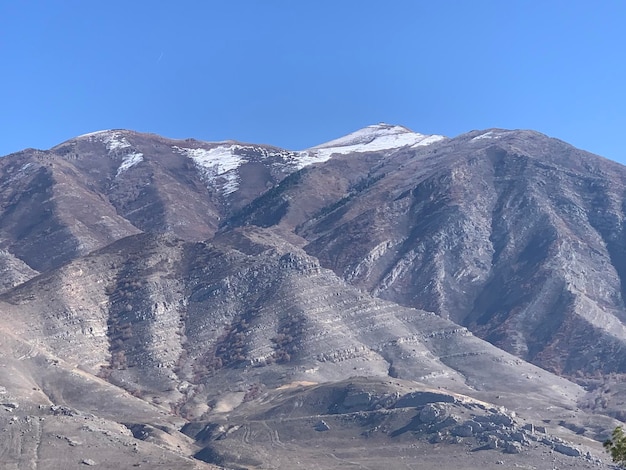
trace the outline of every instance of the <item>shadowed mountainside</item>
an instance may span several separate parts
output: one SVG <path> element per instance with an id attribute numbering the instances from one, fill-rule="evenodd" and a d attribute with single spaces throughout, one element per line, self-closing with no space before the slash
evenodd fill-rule
<path id="1" fill-rule="evenodd" d="M 387 300 L 435 312 L 460 324 L 503 349 L 550 370 L 570 375 L 625 371 L 626 363 L 619 352 L 626 339 L 623 281 L 626 258 L 623 227 L 626 168 L 532 131 L 495 131 L 474 132 L 419 149 L 403 149 L 389 155 L 340 155 L 323 165 L 303 169 L 295 185 L 286 180 L 228 221 L 227 226 L 255 224 L 270 227 L 281 233 L 292 231 L 303 239 L 304 249 L 347 281 Z M 284 203 L 289 206 L 280 217 L 270 211 Z M 337 189 L 312 197 L 319 185 Z"/>

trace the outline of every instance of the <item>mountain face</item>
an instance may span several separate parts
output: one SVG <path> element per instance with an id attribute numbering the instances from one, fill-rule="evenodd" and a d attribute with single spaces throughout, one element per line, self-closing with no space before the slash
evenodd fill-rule
<path id="1" fill-rule="evenodd" d="M 221 218 L 227 217 L 232 211 L 247 203 L 302 165 L 298 154 L 264 146 L 253 146 L 231 142 L 208 144 L 192 140 L 175 141 L 128 131 L 103 131 L 74 139 L 46 151 L 27 150 L 0 160 L 0 172 L 3 182 L 0 188 L 0 238 L 2 247 L 22 259 L 34 270 L 48 270 L 121 238 L 141 232 L 170 232 L 189 240 L 203 240 L 213 235 Z"/>
<path id="2" fill-rule="evenodd" d="M 626 333 L 622 323 L 625 317 L 622 282 L 624 271 L 624 183 L 626 172 L 622 166 L 578 150 L 566 144 L 534 132 L 495 130 L 471 133 L 420 148 L 400 150 L 365 167 L 352 155 L 335 157 L 325 165 L 304 169 L 297 185 L 282 184 L 256 201 L 253 210 L 245 209 L 229 223 L 236 225 L 252 224 L 291 230 L 303 239 L 304 249 L 347 281 L 377 296 L 405 305 L 433 311 L 464 326 L 495 345 L 547 369 L 567 375 L 625 371 L 624 357 L 615 353 L 623 347 Z M 330 177 L 338 191 L 327 191 L 317 199 L 310 197 L 319 183 L 330 185 Z M 284 201 L 290 205 L 282 215 L 272 211 Z"/>
<path id="3" fill-rule="evenodd" d="M 626 258 L 623 236 L 626 168 L 532 131 L 478 130 L 452 139 L 415 133 L 401 126 L 378 124 L 298 153 L 264 145 L 172 139 L 122 130 L 103 131 L 74 138 L 47 151 L 29 149 L 0 159 L 0 355 L 6 367 L 0 370 L 7 416 L 0 418 L 12 431 L 3 448 L 7 468 L 54 468 L 96 464 L 106 469 L 145 464 L 155 468 L 304 468 L 377 467 L 388 458 L 420 458 L 428 468 L 450 467 L 463 454 L 465 468 L 499 468 L 505 460 L 509 466 L 599 468 L 600 441 L 613 429 L 626 390 L 623 386 L 626 307 L 622 288 Z"/>

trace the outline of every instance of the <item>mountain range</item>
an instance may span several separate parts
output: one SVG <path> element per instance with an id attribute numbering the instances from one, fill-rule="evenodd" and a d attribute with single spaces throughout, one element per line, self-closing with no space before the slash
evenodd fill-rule
<path id="1" fill-rule="evenodd" d="M 381 123 L 303 151 L 230 141 L 175 140 L 124 130 L 99 131 L 66 141 L 49 150 L 29 149 L 0 158 L 0 380 L 3 438 L 0 455 L 4 468 L 264 468 L 479 468 L 609 468 L 600 443 L 625 417 L 626 275 L 625 192 L 626 167 L 533 131 L 495 129 L 473 131 L 454 138 L 416 133 L 404 127 Z"/>

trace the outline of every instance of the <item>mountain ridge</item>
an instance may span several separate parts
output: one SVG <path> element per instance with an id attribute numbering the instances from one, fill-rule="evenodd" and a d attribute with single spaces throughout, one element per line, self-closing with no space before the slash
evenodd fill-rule
<path id="1" fill-rule="evenodd" d="M 450 312 L 455 320 L 464 324 L 457 312 L 462 309 L 459 301 L 471 306 L 475 300 L 458 300 L 448 308 L 437 299 L 441 292 L 452 301 L 452 294 L 463 287 L 453 288 L 453 284 L 432 290 L 431 297 L 435 303 L 416 303 L 405 295 L 412 295 L 411 285 L 428 285 L 429 279 L 437 279 L 439 275 L 432 270 L 437 264 L 427 260 L 423 278 L 410 283 L 406 294 L 389 292 L 406 268 L 401 257 L 378 275 L 378 284 L 359 284 L 359 277 L 368 276 L 364 269 L 367 263 L 384 261 L 385 253 L 402 248 L 413 259 L 406 267 L 413 266 L 417 255 L 407 244 L 417 236 L 421 243 L 428 243 L 423 229 L 452 230 L 460 234 L 475 234 L 464 249 L 467 256 L 485 256 L 468 264 L 465 276 L 484 276 L 501 254 L 507 239 L 510 230 L 500 230 L 503 235 L 493 232 L 507 217 L 500 215 L 504 204 L 524 204 L 541 217 L 537 222 L 550 230 L 538 232 L 526 241 L 532 250 L 540 249 L 549 232 L 571 227 L 568 237 L 595 237 L 593 244 L 601 250 L 605 240 L 594 214 L 589 212 L 589 229 L 582 234 L 579 223 L 573 221 L 571 213 L 555 216 L 552 193 L 545 193 L 547 175 L 566 185 L 570 194 L 581 194 L 564 198 L 567 204 L 587 213 L 593 206 L 595 196 L 586 194 L 585 184 L 594 188 L 599 178 L 614 177 L 614 186 L 619 188 L 625 173 L 620 165 L 598 159 L 563 143 L 529 131 L 506 131 L 498 137 L 498 144 L 491 144 L 492 138 L 474 140 L 486 133 L 471 133 L 438 145 L 431 146 L 420 154 L 412 155 L 407 165 L 401 162 L 401 151 L 374 173 L 369 173 L 360 188 L 346 196 L 346 190 L 334 202 L 325 200 L 314 209 L 293 220 L 287 209 L 286 216 L 296 233 L 308 240 L 306 251 L 320 258 L 323 265 L 335 270 L 339 275 L 385 298 L 439 313 Z M 385 230 L 397 230 L 412 211 L 424 226 L 419 226 L 396 241 L 381 237 Z M 303 183 L 285 191 L 285 197 L 297 208 L 311 204 L 310 192 Z M 264 224 L 253 212 L 246 218 L 234 224 Z M 355 256 L 350 247 L 369 246 L 368 252 Z M 622 208 L 616 201 L 609 209 L 623 219 Z M 613 279 L 610 290 L 620 296 L 619 279 Z M 495 192 L 489 197 L 493 202 L 474 202 L 488 194 L 482 188 Z M 445 224 L 438 229 L 428 221 L 436 216 Z M 347 260 L 331 258 L 333 246 L 338 246 L 337 255 Z M 280 227 L 283 222 L 279 219 L 264 225 Z M 604 255 L 610 264 L 615 256 L 604 250 Z M 275 200 L 268 200 L 267 207 L 281 207 Z M 516 256 L 527 256 L 523 246 L 518 248 Z M 479 317 L 469 317 L 468 327 L 477 321 Z M 619 299 L 612 304 L 618 309 L 623 308 Z M 415 187 L 421 171 L 425 179 Z M 484 334 L 497 342 L 493 332 Z M 376 227 L 376 235 L 369 231 L 367 227 Z M 317 175 L 309 177 L 312 182 L 319 181 Z M 470 225 L 459 225 L 465 217 Z M 508 351 L 515 352 L 515 346 L 511 344 Z M 474 168 L 481 165 L 483 169 L 478 173 Z M 455 146 L 462 146 L 460 153 L 455 151 Z M 527 150 L 519 149 L 522 141 Z M 494 201 L 496 196 L 502 200 L 499 204 Z M 364 264 L 357 264 L 360 256 Z M 412 200 L 419 205 L 408 205 Z"/>
<path id="2" fill-rule="evenodd" d="M 19 374 L 0 371 L 0 379 L 19 410 L 16 428 L 38 435 L 31 422 L 68 406 L 69 441 L 87 440 L 78 425 L 84 412 L 107 420 L 106 429 L 127 434 L 117 444 L 125 446 L 134 440 L 151 443 L 141 451 L 148 460 L 164 450 L 163 469 L 175 461 L 202 468 L 205 463 L 229 468 L 292 467 L 298 458 L 306 458 L 306 468 L 318 468 L 306 442 L 342 447 L 348 462 L 327 449 L 317 456 L 327 469 L 337 462 L 379 465 L 376 455 L 388 447 L 422 458 L 416 448 L 446 448 L 437 458 L 450 459 L 466 446 L 487 451 L 473 453 L 466 463 L 474 468 L 496 468 L 501 457 L 513 465 L 544 466 L 547 451 L 556 449 L 555 465 L 585 468 L 599 465 L 600 441 L 620 417 L 626 361 L 620 351 L 626 346 L 623 229 L 626 212 L 626 168 L 534 131 L 489 129 L 449 138 L 425 135 L 382 122 L 300 152 L 232 141 L 206 143 L 193 139 L 175 140 L 127 130 L 98 131 L 66 141 L 47 151 L 27 150 L 0 159 L 0 268 L 5 276 L 0 295 L 0 330 L 17 341 L 16 351 L 0 349 L 0 354 Z M 106 394 L 101 407 L 71 388 Z M 10 461 L 21 470 L 38 458 L 21 454 Z M 135 402 L 142 405 L 126 419 L 114 409 L 132 409 Z M 123 453 L 126 464 L 136 461 Z"/>

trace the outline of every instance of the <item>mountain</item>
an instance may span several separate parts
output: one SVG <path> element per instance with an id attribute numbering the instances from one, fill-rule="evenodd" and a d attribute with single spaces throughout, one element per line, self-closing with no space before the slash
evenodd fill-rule
<path id="1" fill-rule="evenodd" d="M 101 468 L 307 468 L 378 467 L 387 462 L 419 459 L 427 469 L 462 465 L 467 468 L 535 467 L 603 468 L 601 442 L 622 417 L 624 316 L 622 273 L 623 167 L 532 131 L 478 130 L 453 138 L 420 134 L 403 127 L 381 123 L 300 152 L 232 141 L 215 143 L 171 139 L 123 130 L 102 131 L 77 137 L 46 151 L 28 149 L 0 159 L 0 342 L 3 424 L 9 434 L 0 454 L 6 468 L 53 468 L 97 465 Z"/>
<path id="2" fill-rule="evenodd" d="M 491 130 L 470 133 L 423 147 L 402 148 L 386 155 L 375 152 L 357 160 L 353 155 L 338 155 L 323 166 L 304 169 L 297 184 L 285 181 L 241 211 L 226 223 L 230 226 L 253 224 L 293 232 L 301 238 L 304 249 L 347 281 L 379 297 L 405 305 L 433 311 L 464 326 L 495 345 L 551 371 L 570 376 L 625 372 L 626 362 L 617 352 L 625 345 L 623 280 L 625 259 L 623 222 L 626 168 L 535 132 Z M 319 186 L 336 188 L 316 198 L 312 195 Z M 288 208 L 276 213 L 288 200 Z"/>
<path id="3" fill-rule="evenodd" d="M 189 240 L 202 240 L 213 236 L 221 220 L 252 200 L 282 179 L 305 165 L 325 158 L 270 147 L 233 142 L 205 143 L 190 139 L 179 141 L 129 131 L 113 130 L 85 135 L 65 142 L 47 151 L 29 149 L 0 160 L 0 208 L 0 246 L 24 261 L 33 269 L 43 271 L 60 266 L 68 261 L 124 237 L 142 232 L 158 233 L 169 232 Z"/>
<path id="4" fill-rule="evenodd" d="M 380 123 L 380 124 L 368 126 L 338 139 L 313 147 L 301 153 L 317 157 L 318 160 L 325 161 L 334 155 L 341 155 L 358 153 L 379 152 L 387 153 L 404 147 L 413 148 L 427 146 L 438 141 L 445 140 L 445 136 L 435 135 L 425 135 L 414 132 L 405 127 Z"/>

